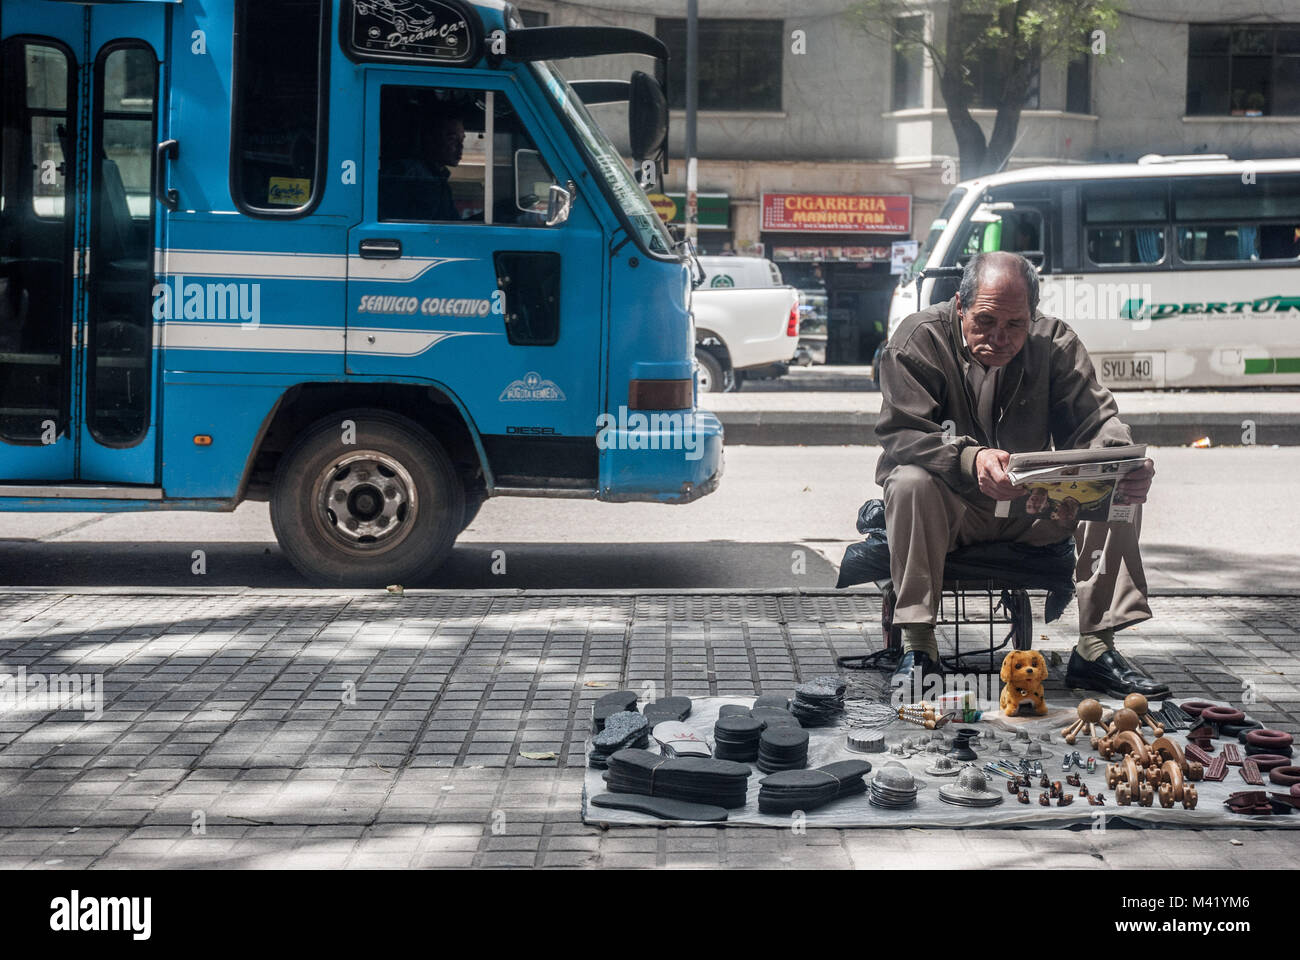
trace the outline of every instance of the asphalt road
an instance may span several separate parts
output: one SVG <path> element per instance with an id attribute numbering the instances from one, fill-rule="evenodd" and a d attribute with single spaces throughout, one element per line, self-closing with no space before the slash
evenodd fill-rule
<path id="1" fill-rule="evenodd" d="M 718 492 L 688 506 L 509 499 L 489 500 L 442 570 L 415 586 L 468 588 L 714 588 L 831 587 L 845 546 L 857 537 L 853 522 L 862 500 L 880 495 L 873 478 L 877 447 L 727 447 L 725 476 Z M 1143 544 L 1151 589 L 1264 592 L 1300 588 L 1300 447 L 1152 448 L 1159 472 L 1145 516 Z M 0 514 L 0 584 L 14 586 L 206 586 L 307 587 L 275 545 L 265 503 L 248 503 L 231 514 L 172 512 L 137 514 Z M 194 550 L 204 550 L 206 574 L 192 573 Z"/>

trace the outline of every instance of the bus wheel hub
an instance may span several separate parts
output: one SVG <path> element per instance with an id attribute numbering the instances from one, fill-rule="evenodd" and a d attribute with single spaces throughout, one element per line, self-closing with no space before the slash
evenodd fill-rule
<path id="1" fill-rule="evenodd" d="M 354 454 L 335 463 L 325 474 L 319 487 L 319 502 L 326 527 L 347 545 L 363 549 L 400 540 L 413 524 L 417 506 L 415 485 L 408 471 L 397 461 L 383 454 L 371 451 Z"/>

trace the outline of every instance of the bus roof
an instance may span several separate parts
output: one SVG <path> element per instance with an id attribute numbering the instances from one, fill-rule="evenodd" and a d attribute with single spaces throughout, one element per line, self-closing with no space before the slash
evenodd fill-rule
<path id="1" fill-rule="evenodd" d="M 1260 160 L 1188 159 L 1163 158 L 1152 155 L 1143 162 L 1061 164 L 1026 167 L 988 175 L 961 182 L 958 186 L 972 192 L 1006 184 L 1047 181 L 1117 179 L 1240 174 L 1247 170 L 1263 173 L 1281 173 L 1300 172 L 1300 158 L 1264 159 Z"/>

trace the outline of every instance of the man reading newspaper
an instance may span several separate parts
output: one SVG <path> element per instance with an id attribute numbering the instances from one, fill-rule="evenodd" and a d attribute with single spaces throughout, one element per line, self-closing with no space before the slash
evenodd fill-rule
<path id="1" fill-rule="evenodd" d="M 1120 419 L 1113 395 L 1098 383 L 1088 352 L 1067 324 L 1038 312 L 1038 277 L 1032 265 L 1021 256 L 1000 252 L 975 255 L 965 268 L 956 297 L 905 318 L 881 353 L 880 380 L 883 402 L 876 430 L 882 448 L 875 479 L 883 486 L 893 582 L 897 597 L 893 621 L 902 627 L 904 654 L 891 682 L 922 690 L 926 674 L 941 672 L 934 628 L 946 554 L 960 546 L 993 540 L 1048 545 L 1073 534 L 1077 548 L 1076 581 L 1080 636 L 1068 662 L 1067 684 L 1121 697 L 1135 691 L 1159 700 L 1170 691 L 1130 665 L 1114 647 L 1115 631 L 1151 618 L 1138 542 L 1142 510 L 1155 471 L 1151 461 L 1133 454 L 1131 431 Z M 1096 490 L 1079 491 L 1083 496 L 1057 495 L 1016 484 L 1008 475 L 1013 454 L 1077 450 L 1126 446 L 1114 459 L 1129 462 L 1116 480 L 1106 479 L 1109 495 L 1131 510 L 1130 521 L 1080 520 L 1085 500 L 1095 503 Z M 1023 499 L 1025 503 L 999 517 L 998 503 Z"/>

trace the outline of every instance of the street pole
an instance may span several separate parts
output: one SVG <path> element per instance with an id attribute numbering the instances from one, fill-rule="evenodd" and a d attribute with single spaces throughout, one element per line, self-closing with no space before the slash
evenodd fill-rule
<path id="1" fill-rule="evenodd" d="M 686 125 L 685 144 L 687 184 L 686 189 L 686 211 L 685 222 L 687 239 L 694 245 L 697 239 L 698 221 L 697 142 L 698 74 L 698 0 L 687 0 L 686 99 Z"/>

